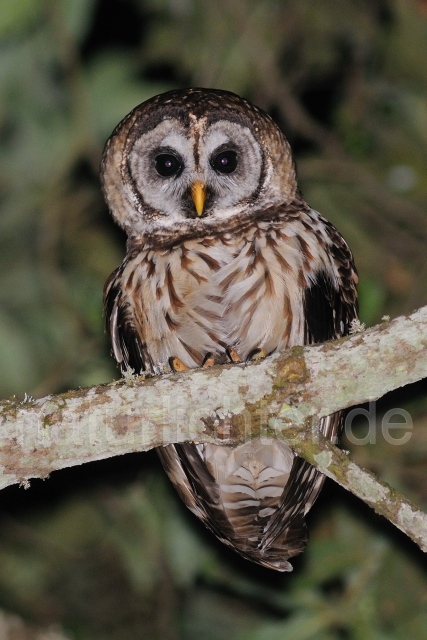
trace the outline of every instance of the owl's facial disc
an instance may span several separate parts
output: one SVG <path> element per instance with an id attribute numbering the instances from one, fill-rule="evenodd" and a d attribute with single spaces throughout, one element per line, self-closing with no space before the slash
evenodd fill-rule
<path id="1" fill-rule="evenodd" d="M 261 187 L 261 178 L 264 159 L 258 142 L 248 128 L 229 120 L 217 120 L 209 125 L 204 117 L 186 127 L 177 119 L 165 119 L 154 128 L 136 139 L 129 154 L 129 170 L 134 185 L 141 199 L 141 208 L 144 216 L 144 204 L 148 216 L 155 219 L 157 224 L 170 225 L 172 221 L 195 220 L 210 218 L 223 218 L 238 213 L 255 202 Z"/>

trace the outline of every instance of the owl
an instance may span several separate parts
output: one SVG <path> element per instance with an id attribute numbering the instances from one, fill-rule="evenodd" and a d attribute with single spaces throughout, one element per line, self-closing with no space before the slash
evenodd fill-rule
<path id="1" fill-rule="evenodd" d="M 163 93 L 139 105 L 119 123 L 106 144 L 101 166 L 101 178 L 106 201 L 115 220 L 128 234 L 125 261 L 109 276 L 104 293 L 106 328 L 112 344 L 112 353 L 121 371 L 161 373 L 168 367 L 176 371 L 262 357 L 291 346 L 318 343 L 349 334 L 351 322 L 357 318 L 357 276 L 351 252 L 338 230 L 305 202 L 298 188 L 290 146 L 281 130 L 265 112 L 235 94 L 221 90 L 194 88 Z M 321 490 L 324 477 L 277 438 L 255 438 L 237 446 L 196 443 L 170 444 L 157 449 L 164 469 L 187 507 L 221 540 L 249 560 L 279 571 L 292 571 L 289 559 L 303 551 L 307 541 L 306 515 Z M 342 422 L 341 412 L 319 420 L 319 430 L 332 441 L 337 439 Z"/>

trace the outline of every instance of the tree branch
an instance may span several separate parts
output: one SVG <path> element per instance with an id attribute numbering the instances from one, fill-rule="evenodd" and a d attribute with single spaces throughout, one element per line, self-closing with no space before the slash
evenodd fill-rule
<path id="1" fill-rule="evenodd" d="M 379 481 L 369 472 L 359 468 L 347 456 L 319 434 L 315 426 L 319 418 L 353 405 L 377 399 L 389 391 L 427 377 L 427 306 L 416 312 L 343 339 L 310 347 L 296 347 L 250 364 L 227 365 L 149 378 L 127 376 L 126 380 L 35 400 L 27 398 L 22 402 L 12 399 L 0 403 L 0 489 L 17 482 L 28 486 L 28 478 L 45 477 L 52 471 L 126 453 L 145 450 L 166 444 L 187 441 L 200 441 L 234 445 L 256 436 L 282 437 L 297 453 L 373 507 L 406 533 L 426 552 L 427 548 L 427 517 L 386 484 Z"/>

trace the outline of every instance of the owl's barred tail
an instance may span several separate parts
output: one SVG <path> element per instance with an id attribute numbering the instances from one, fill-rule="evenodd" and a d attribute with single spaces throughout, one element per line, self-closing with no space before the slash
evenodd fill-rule
<path id="1" fill-rule="evenodd" d="M 157 450 L 165 470 L 184 503 L 222 542 L 236 550 L 242 556 L 263 566 L 280 571 L 292 571 L 292 566 L 287 560 L 305 550 L 308 536 L 304 517 L 322 488 L 323 477 L 317 470 L 294 454 L 284 442 L 273 439 L 264 438 L 252 440 L 236 447 L 217 445 L 196 445 L 189 443 L 165 446 Z"/>

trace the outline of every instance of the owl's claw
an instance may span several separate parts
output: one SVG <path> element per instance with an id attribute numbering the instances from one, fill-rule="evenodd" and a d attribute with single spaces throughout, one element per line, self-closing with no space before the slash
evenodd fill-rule
<path id="1" fill-rule="evenodd" d="M 202 363 L 202 368 L 207 368 L 213 366 L 215 363 L 215 358 L 213 354 L 209 352 L 205 355 L 205 356 Z"/>
<path id="2" fill-rule="evenodd" d="M 170 357 L 169 360 L 169 365 L 173 372 L 182 372 L 187 371 L 191 368 L 185 364 L 177 357 Z M 202 363 L 201 368 L 207 368 L 213 366 L 215 363 L 215 358 L 212 353 L 208 352 L 205 356 Z"/>
<path id="3" fill-rule="evenodd" d="M 227 355 L 231 362 L 235 363 L 239 363 L 243 361 L 242 360 L 236 349 L 234 347 L 230 347 L 226 349 L 226 351 Z"/>
<path id="4" fill-rule="evenodd" d="M 181 372 L 189 370 L 189 367 L 182 362 L 179 358 L 175 357 L 171 357 L 170 359 L 169 357 L 169 364 L 173 372 Z"/>
<path id="5" fill-rule="evenodd" d="M 266 352 L 264 348 L 257 348 L 250 352 L 247 358 L 247 361 L 253 361 L 257 362 L 265 358 L 266 356 Z"/>

